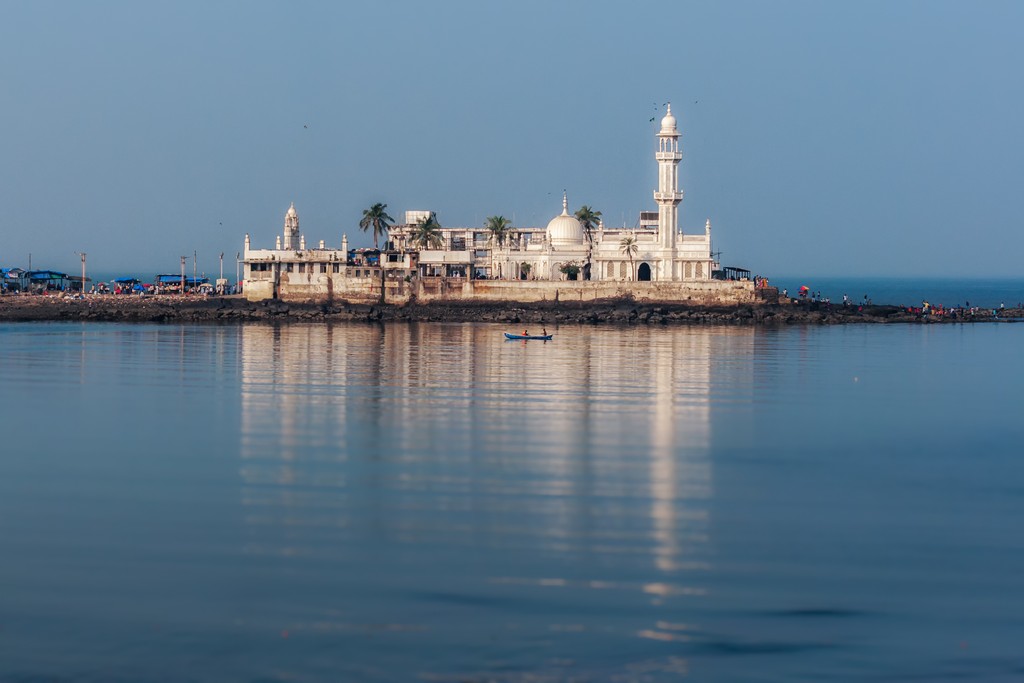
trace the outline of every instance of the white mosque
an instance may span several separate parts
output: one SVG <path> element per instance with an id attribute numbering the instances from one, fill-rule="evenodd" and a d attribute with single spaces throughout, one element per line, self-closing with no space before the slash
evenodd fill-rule
<path id="1" fill-rule="evenodd" d="M 454 266 L 472 265 L 473 275 L 499 279 L 526 279 L 554 281 L 579 278 L 600 281 L 664 281 L 709 280 L 716 267 L 712 254 L 709 220 L 700 235 L 684 235 L 678 227 L 678 208 L 684 193 L 678 188 L 678 169 L 682 156 L 676 119 L 669 106 L 662 120 L 655 157 L 659 168 L 659 188 L 653 193 L 658 212 L 642 212 L 637 228 L 610 229 L 601 223 L 588 238 L 580 221 L 569 212 L 567 196 L 563 195 L 562 212 L 551 220 L 545 228 L 511 228 L 512 238 L 501 246 L 494 244 L 486 230 L 460 228 L 443 230 L 446 249 L 420 253 L 420 266 L 445 275 Z M 418 221 L 426 217 L 427 212 L 407 212 L 405 224 L 392 229 L 392 238 L 397 245 L 409 246 Z M 488 252 L 453 264 L 451 253 L 471 244 Z"/>
<path id="2" fill-rule="evenodd" d="M 436 233 L 440 242 L 426 247 L 416 244 L 416 230 L 423 221 L 433 216 L 432 211 L 406 211 L 404 223 L 390 227 L 382 264 L 349 250 L 346 235 L 340 249 L 327 248 L 322 240 L 317 248 L 307 249 L 294 205 L 286 213 L 284 232 L 272 250 L 251 250 L 249 235 L 245 239 L 243 290 L 249 299 L 280 298 L 304 299 L 380 297 L 382 287 L 388 300 L 400 301 L 413 297 L 500 298 L 525 301 L 550 298 L 551 293 L 544 283 L 579 286 L 579 300 L 643 293 L 665 300 L 743 301 L 753 298 L 753 283 L 712 280 L 719 268 L 713 256 L 710 219 L 700 234 L 685 234 L 679 229 L 678 213 L 684 194 L 679 187 L 679 165 L 682 158 L 677 123 L 669 104 L 657 135 L 658 188 L 652 193 L 658 211 L 643 211 L 635 228 L 610 228 L 600 222 L 589 236 L 580 221 L 569 212 L 568 198 L 563 194 L 562 211 L 543 228 L 511 226 L 502 245 L 484 227 L 441 227 Z M 644 287 L 644 282 L 657 286 L 657 291 Z"/>

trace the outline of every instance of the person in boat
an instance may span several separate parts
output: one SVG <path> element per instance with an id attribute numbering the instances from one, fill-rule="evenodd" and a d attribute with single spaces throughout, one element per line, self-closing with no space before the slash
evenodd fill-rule
<path id="1" fill-rule="evenodd" d="M 529 334 L 528 331 L 524 329 L 522 336 L 526 337 L 530 335 Z"/>
<path id="2" fill-rule="evenodd" d="M 546 327 L 542 328 L 542 335 L 546 337 L 547 336 Z"/>

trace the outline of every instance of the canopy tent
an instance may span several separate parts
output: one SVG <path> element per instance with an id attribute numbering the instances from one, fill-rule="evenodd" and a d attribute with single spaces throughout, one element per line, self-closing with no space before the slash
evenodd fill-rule
<path id="1" fill-rule="evenodd" d="M 712 279 L 721 280 L 747 280 L 751 279 L 751 275 L 750 270 L 737 267 L 725 267 L 712 273 Z"/>

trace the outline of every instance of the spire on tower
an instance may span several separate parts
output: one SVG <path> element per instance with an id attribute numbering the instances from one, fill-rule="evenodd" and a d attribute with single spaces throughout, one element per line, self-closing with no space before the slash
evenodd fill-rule
<path id="1" fill-rule="evenodd" d="M 290 207 L 286 214 L 284 224 L 284 249 L 287 250 L 295 249 L 299 243 L 300 232 L 299 227 L 299 219 L 293 201 Z"/>
<path id="2" fill-rule="evenodd" d="M 666 102 L 666 113 L 661 122 L 661 128 L 657 135 L 658 147 L 655 155 L 659 168 L 659 185 L 653 196 L 659 207 L 658 232 L 658 243 L 661 248 L 667 250 L 675 248 L 678 230 L 678 206 L 682 201 L 683 193 L 678 186 L 678 166 L 682 157 L 678 144 L 679 132 L 676 126 L 676 120 L 671 111 L 671 104 Z"/>
<path id="3" fill-rule="evenodd" d="M 563 214 L 561 215 L 568 215 L 567 206 L 567 193 L 564 189 L 563 192 Z"/>

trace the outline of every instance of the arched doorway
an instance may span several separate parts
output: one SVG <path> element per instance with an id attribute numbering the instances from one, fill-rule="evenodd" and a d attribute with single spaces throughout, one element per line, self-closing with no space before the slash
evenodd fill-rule
<path id="1" fill-rule="evenodd" d="M 649 264 L 645 263 L 641 263 L 638 268 L 637 277 L 638 281 L 651 281 L 652 277 L 651 268 Z"/>

